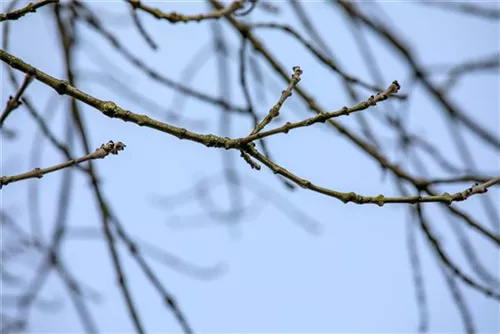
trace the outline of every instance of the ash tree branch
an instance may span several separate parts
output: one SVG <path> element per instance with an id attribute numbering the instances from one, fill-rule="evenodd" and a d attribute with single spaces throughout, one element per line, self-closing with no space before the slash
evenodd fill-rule
<path id="1" fill-rule="evenodd" d="M 280 132 L 286 132 L 286 128 L 294 128 L 308 126 L 316 122 L 331 121 L 331 118 L 349 114 L 355 111 L 363 110 L 374 105 L 378 102 L 386 100 L 390 94 L 396 93 L 400 87 L 397 81 L 393 82 L 385 92 L 372 96 L 366 101 L 351 108 L 345 108 L 334 113 L 319 112 L 316 116 L 301 122 L 293 123 L 288 123 L 283 127 L 246 137 L 234 139 L 222 137 L 210 134 L 206 135 L 196 133 L 155 120 L 145 115 L 140 115 L 121 108 L 111 101 L 102 101 L 72 86 L 66 81 L 57 79 L 35 68 L 3 50 L 0 50 L 0 59 L 12 67 L 21 71 L 33 73 L 35 78 L 53 88 L 60 94 L 66 94 L 97 109 L 107 116 L 113 118 L 117 118 L 164 132 L 182 139 L 187 139 L 211 147 L 242 150 L 246 153 L 242 156 L 247 160 L 245 154 L 250 155 L 268 167 L 275 173 L 281 175 L 304 188 L 312 190 L 338 199 L 345 203 L 368 204 L 376 204 L 380 206 L 390 203 L 409 203 L 440 202 L 448 204 L 457 201 L 463 201 L 473 195 L 485 192 L 490 187 L 500 182 L 500 178 L 496 178 L 484 183 L 454 194 L 444 193 L 440 195 L 434 194 L 427 196 L 418 195 L 406 197 L 387 197 L 383 195 L 373 196 L 364 196 L 351 192 L 340 192 L 315 185 L 309 181 L 297 176 L 276 164 L 256 150 L 253 141 Z M 500 245 L 500 236 L 488 235 L 491 239 Z M 478 229 L 485 233 L 483 229 Z"/>
<path id="2" fill-rule="evenodd" d="M 27 179 L 34 178 L 41 178 L 45 175 L 66 168 L 82 163 L 86 161 L 97 159 L 102 159 L 111 154 L 117 155 L 119 151 L 123 150 L 126 146 L 121 142 L 114 143 L 113 141 L 109 141 L 108 143 L 102 144 L 100 148 L 96 149 L 94 152 L 79 158 L 73 159 L 60 164 L 55 165 L 44 169 L 36 168 L 29 172 L 12 176 L 4 176 L 0 177 L 0 189 L 5 185 L 15 182 Z"/>

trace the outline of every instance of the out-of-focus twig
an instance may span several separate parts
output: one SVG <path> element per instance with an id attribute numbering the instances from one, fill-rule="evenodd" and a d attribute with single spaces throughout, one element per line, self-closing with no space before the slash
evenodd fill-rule
<path id="1" fill-rule="evenodd" d="M 476 4 L 472 3 L 464 2 L 442 1 L 423 1 L 417 3 L 419 4 L 429 6 L 433 6 L 445 10 L 458 12 L 467 15 L 476 16 L 482 19 L 490 19 L 495 21 L 500 19 L 500 10 L 496 8 L 490 8 L 482 7 Z"/>
<path id="2" fill-rule="evenodd" d="M 158 49 L 158 45 L 156 44 L 152 38 L 148 33 L 141 22 L 136 10 L 133 9 L 135 8 L 131 8 L 131 13 L 134 24 L 142 37 L 143 37 L 146 42 L 151 48 L 151 49 L 156 50 Z"/>
<path id="3" fill-rule="evenodd" d="M 410 265 L 412 270 L 413 281 L 415 286 L 415 292 L 419 313 L 419 333 L 427 333 L 429 328 L 429 320 L 430 316 L 426 292 L 424 282 L 424 278 L 416 237 L 416 226 L 412 220 L 414 213 L 414 209 L 410 207 L 408 219 L 406 223 L 407 235 L 406 239 Z"/>
<path id="4" fill-rule="evenodd" d="M 497 69 L 500 69 L 500 56 L 499 52 L 494 54 L 480 59 L 476 59 L 452 66 L 447 73 L 448 77 L 445 83 L 442 85 L 443 89 L 448 91 L 455 86 L 460 79 L 467 74 L 480 73 Z"/>

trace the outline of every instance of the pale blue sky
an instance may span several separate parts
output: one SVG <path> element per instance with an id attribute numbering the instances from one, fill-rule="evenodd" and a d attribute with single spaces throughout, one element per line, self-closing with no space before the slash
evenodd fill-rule
<path id="1" fill-rule="evenodd" d="M 128 146 L 124 152 L 97 162 L 105 194 L 130 234 L 155 244 L 191 262 L 203 265 L 223 264 L 226 272 L 215 280 L 203 281 L 189 278 L 151 260 L 152 265 L 176 299 L 196 332 L 415 332 L 419 320 L 406 244 L 407 211 L 406 205 L 369 206 L 345 205 L 335 200 L 303 189 L 288 193 L 269 170 L 253 171 L 235 153 L 212 149 L 131 124 L 107 118 L 89 107 L 82 107 L 93 148 L 109 140 L 122 141 Z M 275 160 L 296 174 L 326 187 L 368 195 L 378 194 L 395 195 L 397 190 L 368 156 L 332 131 L 312 128 L 294 131 L 268 140 Z M 423 64 L 457 63 L 499 51 L 499 24 L 412 3 L 387 2 L 380 4 L 401 36 L 408 39 Z M 233 154 L 246 190 L 246 204 L 258 203 L 258 212 L 231 229 L 214 223 L 204 216 L 207 228 L 172 228 L 167 222 L 204 212 L 195 200 L 168 212 L 150 204 L 153 195 L 175 195 L 203 177 L 221 174 L 223 154 Z M 156 69 L 177 81 L 184 66 L 201 46 L 211 43 L 209 22 L 172 25 L 140 13 L 143 23 L 160 47 L 159 52 L 151 51 L 132 26 L 125 26 L 107 15 L 106 25 L 120 36 L 126 47 Z M 131 89 L 148 96 L 161 106 L 169 107 L 173 93 L 135 70 L 101 38 L 85 26 L 81 31 L 84 41 L 77 55 L 78 68 L 88 73 L 78 88 L 138 113 L 154 114 L 92 79 L 91 73 L 110 71 Z M 73 273 L 105 296 L 99 305 L 90 305 L 101 332 L 128 332 L 133 329 L 115 280 L 107 248 L 103 240 L 73 240 L 63 244 L 65 259 Z M 302 46 L 280 32 L 261 31 L 264 42 L 288 70 L 299 64 L 304 71 L 300 85 L 313 94 L 321 106 L 333 110 L 350 103 L 336 76 L 314 61 Z M 62 78 L 61 54 L 48 7 L 11 23 L 10 52 L 54 77 Z M 430 327 L 433 332 L 463 332 L 461 320 L 434 256 L 421 234 L 417 234 L 430 313 Z M 354 75 L 368 78 L 368 73 L 343 16 L 322 1 L 302 3 L 339 61 Z M 461 81 L 452 95 L 479 123 L 496 132 L 499 125 L 498 76 L 480 75 Z M 60 162 L 64 158 L 46 143 L 41 166 L 29 166 L 29 155 L 36 127 L 22 107 L 5 122 L 19 133 L 16 141 L 2 143 L 2 176 Z M 120 250 L 147 332 L 178 332 L 180 328 L 123 246 Z M 454 161 L 460 161 L 442 116 L 419 88 L 412 91 L 410 108 L 398 112 L 410 113 L 410 127 L 435 143 Z M 83 330 L 59 279 L 53 274 L 40 295 L 63 302 L 62 311 L 50 313 L 32 310 L 30 332 L 79 332 Z M 99 219 L 86 177 L 76 172 L 69 226 L 99 227 Z M 256 197 L 250 188 L 261 183 L 271 187 L 322 226 L 321 235 L 310 235 L 261 194 Z M 460 284 L 479 332 L 499 332 L 499 304 Z M 387 52 L 385 45 L 371 35 L 367 36 L 388 84 L 397 78 L 404 92 L 408 85 L 408 72 L 400 58 Z M 61 176 L 51 175 L 35 181 L 41 186 L 43 223 L 49 235 L 56 209 Z M 26 182 L 9 185 L 2 192 L 2 205 L 28 227 Z M 445 241 L 445 247 L 463 269 L 471 271 L 437 204 L 428 205 L 436 231 Z M 182 111 L 191 119 L 205 121 L 206 126 L 193 131 L 219 134 L 219 110 L 191 99 Z M 498 155 L 478 143 L 477 138 L 465 132 L 481 170 L 499 171 Z M 217 96 L 216 60 L 213 55 L 193 81 L 194 86 Z M 239 42 L 231 28 L 224 23 L 224 30 L 232 45 L 232 101 L 243 106 L 243 98 L 236 80 Z M 471 232 L 479 256 L 490 271 L 498 274 L 498 250 Z M 196 13 L 208 10 L 202 2 L 153 3 L 165 11 Z M 36 81 L 27 91 L 42 111 L 54 92 Z M 267 100 L 257 104 L 259 115 L 264 115 L 286 85 L 274 76 L 275 86 L 266 88 Z M 301 119 L 310 115 L 297 96 L 291 97 L 300 106 L 293 111 L 285 105 L 278 122 Z M 63 139 L 63 122 L 69 99 L 59 96 L 58 109 L 51 125 Z M 232 120 L 231 136 L 241 136 L 251 131 L 251 119 L 236 115 Z M 104 15 L 129 12 L 123 2 L 105 2 L 91 5 L 105 10 Z M 488 225 L 478 198 L 458 204 Z M 228 207 L 226 187 L 222 185 L 212 193 L 222 207 Z M 2 64 L 2 102 L 13 93 Z M 299 26 L 288 5 L 277 20 Z M 113 66 L 100 64 L 95 53 L 85 51 L 92 47 L 113 61 Z M 273 17 L 256 10 L 252 15 L 253 21 L 270 21 Z M 389 148 L 395 136 L 385 133 L 380 137 Z M 358 126 L 353 117 L 341 121 L 354 129 Z M 261 66 L 268 77 L 273 75 L 268 65 Z M 368 117 L 377 131 L 385 129 Z M 368 112 L 388 112 L 380 106 Z M 395 148 L 386 152 L 395 159 Z M 116 66 L 125 76 L 112 72 Z M 498 189 L 488 195 L 498 198 Z M 449 187 L 449 193 L 461 188 Z M 366 4 L 364 10 L 374 9 Z"/>

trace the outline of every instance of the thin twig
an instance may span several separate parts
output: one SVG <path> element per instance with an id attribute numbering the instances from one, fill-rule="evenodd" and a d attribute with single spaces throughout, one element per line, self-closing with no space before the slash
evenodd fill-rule
<path id="1" fill-rule="evenodd" d="M 489 8 L 481 7 L 477 5 L 472 3 L 463 2 L 459 2 L 435 1 L 437 2 L 429 1 L 425 1 L 416 3 L 429 6 L 435 6 L 435 7 L 449 11 L 455 11 L 464 14 L 469 15 L 476 16 L 482 19 L 490 19 L 495 21 L 500 19 L 500 10 L 496 8 Z"/>
<path id="2" fill-rule="evenodd" d="M 302 71 L 298 65 L 293 68 L 294 73 L 292 74 L 291 79 L 289 83 L 287 89 L 283 90 L 281 96 L 276 104 L 270 109 L 268 114 L 254 129 L 249 135 L 253 135 L 258 133 L 275 118 L 279 116 L 280 109 L 286 100 L 288 98 L 292 95 L 292 91 L 299 82 Z"/>
<path id="3" fill-rule="evenodd" d="M 27 179 L 34 178 L 41 178 L 47 174 L 91 160 L 104 158 L 110 154 L 116 155 L 120 151 L 124 149 L 126 145 L 121 142 L 114 143 L 112 140 L 107 143 L 102 145 L 92 153 L 79 158 L 73 159 L 60 164 L 55 165 L 44 169 L 36 168 L 29 172 L 12 176 L 4 176 L 0 177 L 0 188 L 7 184 Z"/>
<path id="4" fill-rule="evenodd" d="M 363 101 L 351 107 L 344 107 L 336 111 L 330 112 L 324 112 L 317 114 L 317 115 L 295 123 L 288 122 L 283 126 L 270 130 L 254 134 L 255 130 L 250 135 L 240 140 L 244 144 L 276 134 L 281 133 L 288 133 L 290 130 L 302 127 L 306 127 L 316 123 L 323 123 L 330 119 L 343 116 L 348 116 L 353 113 L 368 109 L 369 107 L 374 106 L 378 103 L 386 100 L 398 91 L 400 87 L 398 82 L 394 81 L 384 92 L 376 94 L 375 96 L 371 96 L 365 101 Z"/>
<path id="5" fill-rule="evenodd" d="M 138 15 L 134 8 L 131 8 L 131 13 L 133 20 L 135 26 L 140 34 L 151 48 L 151 49 L 156 50 L 158 49 L 158 45 L 156 44 L 152 38 L 148 33 L 145 28 L 142 24 Z"/>
<path id="6" fill-rule="evenodd" d="M 31 73 L 27 73 L 24 80 L 22 84 L 17 91 L 14 97 L 11 96 L 5 108 L 0 117 L 0 130 L 3 126 L 3 124 L 5 120 L 10 114 L 10 113 L 22 104 L 20 100 L 22 95 L 29 85 L 33 80 L 33 77 Z"/>
<path id="7" fill-rule="evenodd" d="M 58 0 L 44 0 L 34 3 L 31 2 L 26 6 L 18 10 L 12 12 L 4 13 L 0 13 L 0 22 L 8 20 L 16 20 L 22 17 L 31 12 L 31 13 L 35 13 L 37 9 L 38 9 L 46 5 L 53 3 L 57 3 L 60 1 Z"/>
<path id="8" fill-rule="evenodd" d="M 412 271 L 412 276 L 415 288 L 415 294 L 417 302 L 419 317 L 419 333 L 427 333 L 429 330 L 429 319 L 430 317 L 427 296 L 425 288 L 423 271 L 416 239 L 416 227 L 412 219 L 415 214 L 415 208 L 410 208 L 409 212 L 410 214 L 406 223 L 407 233 L 407 238 L 406 238 L 409 260 Z"/>
<path id="9" fill-rule="evenodd" d="M 366 196 L 360 195 L 354 192 L 341 192 L 319 186 L 290 172 L 286 169 L 273 162 L 258 152 L 255 148 L 248 146 L 245 152 L 265 165 L 276 174 L 279 174 L 302 187 L 337 199 L 345 203 L 368 204 L 375 204 L 381 206 L 391 203 L 404 203 L 413 204 L 420 203 L 439 202 L 449 204 L 453 202 L 463 201 L 473 195 L 486 192 L 488 188 L 500 183 L 500 177 L 490 180 L 485 183 L 475 185 L 463 191 L 452 194 L 446 193 L 439 195 L 422 196 L 420 195 L 396 197 L 387 197 L 381 194 L 376 196 Z M 496 236 L 492 235 L 493 240 L 500 245 L 500 236 Z"/>

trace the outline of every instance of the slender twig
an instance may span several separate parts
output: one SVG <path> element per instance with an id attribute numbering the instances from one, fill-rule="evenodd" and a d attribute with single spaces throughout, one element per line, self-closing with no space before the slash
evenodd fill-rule
<path id="1" fill-rule="evenodd" d="M 36 168 L 29 172 L 24 173 L 12 176 L 2 176 L 0 179 L 0 188 L 7 184 L 27 179 L 34 178 L 42 178 L 44 175 L 69 167 L 91 160 L 104 158 L 110 154 L 118 154 L 118 152 L 124 149 L 125 145 L 121 142 L 114 143 L 112 140 L 107 143 L 102 145 L 92 153 L 79 158 L 73 159 L 60 164 L 55 165 L 44 169 Z"/>
<path id="2" fill-rule="evenodd" d="M 449 90 L 458 82 L 460 78 L 468 74 L 476 73 L 484 71 L 489 71 L 494 70 L 500 68 L 500 53 L 495 53 L 494 55 L 490 56 L 480 59 L 476 59 L 460 64 L 456 65 L 449 69 L 447 81 L 442 85 L 443 89 Z"/>
<path id="3" fill-rule="evenodd" d="M 22 17 L 31 12 L 31 13 L 35 13 L 37 9 L 38 9 L 46 5 L 53 3 L 57 3 L 60 1 L 58 0 L 44 0 L 34 3 L 31 2 L 26 6 L 18 10 L 12 12 L 4 13 L 0 13 L 0 22 L 8 20 L 16 20 Z"/>
<path id="4" fill-rule="evenodd" d="M 446 193 L 439 195 L 423 196 L 419 195 L 398 197 L 387 197 L 381 194 L 376 196 L 363 196 L 353 192 L 341 192 L 319 186 L 290 172 L 286 169 L 273 162 L 264 156 L 251 146 L 244 151 L 265 165 L 275 173 L 279 174 L 302 187 L 337 199 L 345 203 L 368 204 L 376 204 L 380 206 L 391 203 L 406 203 L 413 204 L 420 203 L 439 202 L 448 204 L 459 201 L 463 201 L 473 195 L 486 192 L 488 188 L 500 183 L 500 177 L 493 179 L 481 184 L 477 184 L 463 191 L 452 194 Z M 492 236 L 496 243 L 500 244 L 500 236 Z"/>
<path id="5" fill-rule="evenodd" d="M 323 123 L 330 119 L 343 116 L 347 116 L 353 113 L 368 109 L 369 107 L 374 106 L 378 103 L 386 100 L 398 91 L 400 87 L 398 82 L 394 81 L 385 91 L 374 96 L 370 96 L 366 101 L 363 101 L 351 107 L 344 107 L 336 111 L 330 112 L 324 112 L 317 114 L 317 115 L 295 123 L 288 122 L 282 126 L 268 131 L 257 133 L 254 130 L 251 135 L 241 139 L 241 142 L 244 144 L 279 133 L 288 133 L 290 130 L 302 127 L 306 127 L 316 123 Z"/>
<path id="6" fill-rule="evenodd" d="M 22 84 L 17 91 L 14 97 L 11 96 L 5 108 L 0 117 L 0 130 L 3 126 L 3 124 L 5 120 L 10 114 L 10 113 L 22 104 L 20 100 L 22 95 L 29 85 L 33 80 L 33 75 L 32 77 L 31 73 L 27 73 L 24 80 Z"/>
<path id="7" fill-rule="evenodd" d="M 293 68 L 294 73 L 292 74 L 291 79 L 289 83 L 287 89 L 283 90 L 281 96 L 276 104 L 270 109 L 268 114 L 260 123 L 256 125 L 254 129 L 249 135 L 253 135 L 258 133 L 275 118 L 279 116 L 280 109 L 286 100 L 288 98 L 292 95 L 292 91 L 299 82 L 302 71 L 298 65 Z"/>
<path id="8" fill-rule="evenodd" d="M 144 39 L 151 49 L 156 50 L 158 49 L 158 46 L 152 38 L 148 33 L 145 28 L 141 22 L 139 17 L 136 11 L 131 6 L 131 13 L 133 20 L 135 26 L 140 34 Z"/>
<path id="9" fill-rule="evenodd" d="M 406 240 L 410 264 L 412 271 L 412 276 L 415 289 L 415 295 L 417 303 L 419 315 L 419 333 L 427 333 L 429 330 L 429 319 L 430 317 L 427 296 L 424 283 L 424 278 L 422 266 L 416 239 L 416 226 L 412 220 L 412 219 L 415 214 L 415 208 L 410 208 L 409 212 L 410 214 L 406 223 L 407 233 Z"/>

